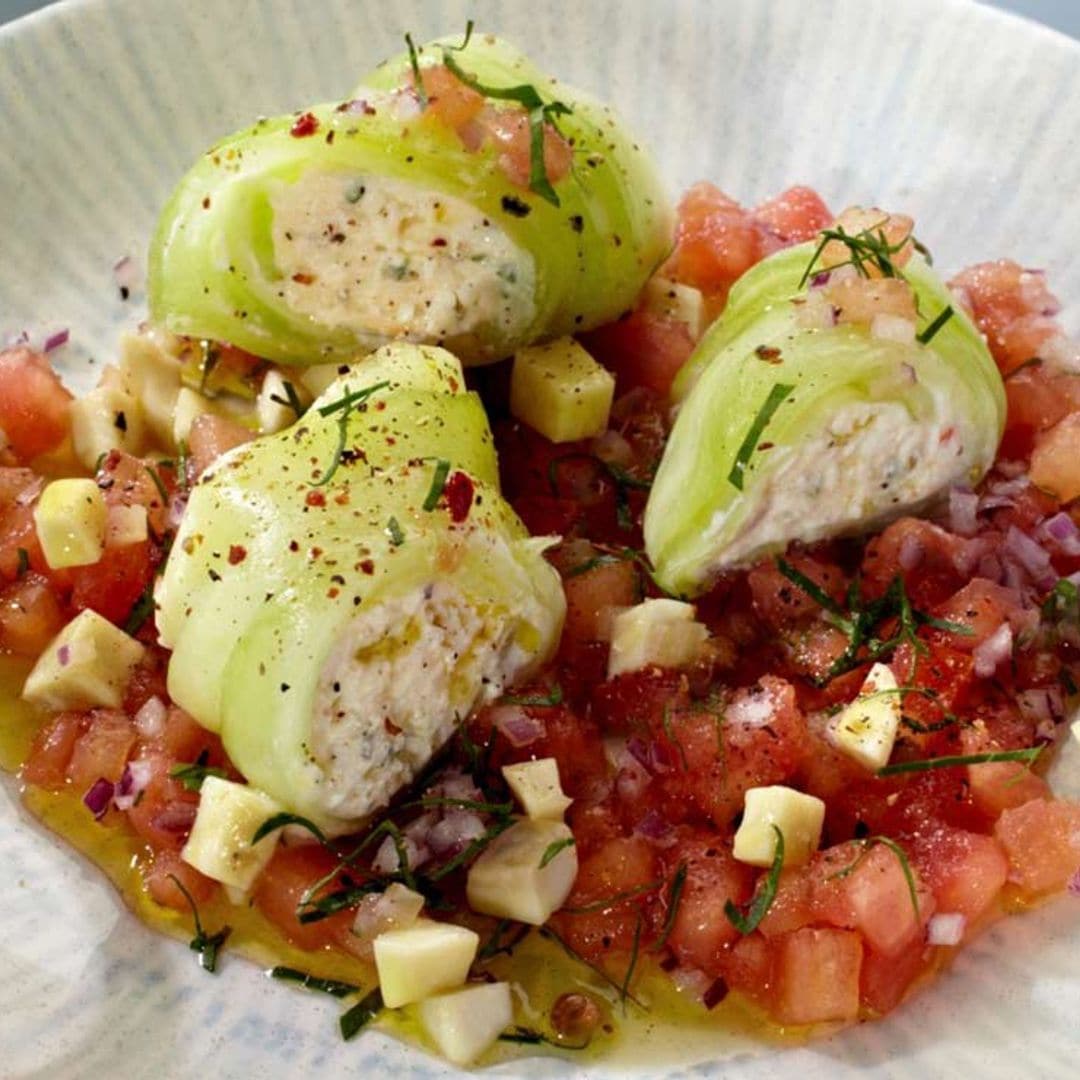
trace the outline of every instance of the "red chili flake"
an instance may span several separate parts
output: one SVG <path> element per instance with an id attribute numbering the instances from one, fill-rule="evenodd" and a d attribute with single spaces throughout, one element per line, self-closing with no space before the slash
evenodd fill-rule
<path id="1" fill-rule="evenodd" d="M 448 242 L 446 238 L 440 237 L 435 237 L 431 242 L 431 246 L 439 248 L 446 247 Z"/>
<path id="2" fill-rule="evenodd" d="M 384 717 L 384 725 L 386 732 L 392 736 L 400 735 L 403 729 L 399 727 L 388 717 Z"/>
<path id="3" fill-rule="evenodd" d="M 211 205 L 211 200 L 210 196 L 205 196 L 202 201 L 202 205 L 204 209 L 209 209 Z"/>
<path id="4" fill-rule="evenodd" d="M 342 506 L 348 505 L 350 501 L 349 493 L 346 490 L 336 495 L 334 499 L 335 504 Z"/>
<path id="5" fill-rule="evenodd" d="M 290 135 L 297 138 L 311 136 L 319 129 L 319 122 L 316 116 L 310 112 L 306 112 L 298 117 L 290 129 Z"/>
<path id="6" fill-rule="evenodd" d="M 247 556 L 247 551 L 245 547 L 241 545 L 231 545 L 229 550 L 228 561 L 230 565 L 237 565 L 243 562 Z"/>
<path id="7" fill-rule="evenodd" d="M 330 599 L 336 599 L 340 594 L 340 589 L 336 586 L 332 586 L 327 592 L 327 597 Z"/>
<path id="8" fill-rule="evenodd" d="M 306 496 L 305 501 L 306 505 L 310 507 L 324 507 L 326 504 L 326 498 L 323 492 L 319 491 L 309 491 Z"/>
<path id="9" fill-rule="evenodd" d="M 292 281 L 299 284 L 306 285 L 312 284 L 315 280 L 314 275 L 301 272 L 299 272 L 292 275 Z"/>
<path id="10" fill-rule="evenodd" d="M 309 551 L 309 558 L 313 560 L 320 558 L 323 553 L 323 549 L 317 546 L 313 546 Z"/>
<path id="11" fill-rule="evenodd" d="M 375 567 L 373 560 L 369 559 L 365 559 L 359 563 L 360 570 L 366 575 L 371 575 L 374 573 Z"/>
<path id="12" fill-rule="evenodd" d="M 757 357 L 769 363 L 778 363 L 782 362 L 781 351 L 778 347 L 759 345 L 754 350 Z"/>
<path id="13" fill-rule="evenodd" d="M 474 485 L 470 476 L 462 471 L 455 471 L 449 479 L 444 489 L 444 495 L 453 523 L 463 523 L 468 517 L 474 498 Z"/>
<path id="14" fill-rule="evenodd" d="M 297 540 L 292 540 L 289 544 L 289 550 L 294 553 L 299 551 L 299 544 Z"/>

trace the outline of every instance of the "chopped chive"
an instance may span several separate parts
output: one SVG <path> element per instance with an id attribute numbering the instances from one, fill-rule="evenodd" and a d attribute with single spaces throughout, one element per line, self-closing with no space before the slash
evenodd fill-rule
<path id="1" fill-rule="evenodd" d="M 1022 762 L 1032 764 L 1042 752 L 1043 746 L 1005 751 L 994 751 L 967 755 L 947 756 L 930 759 L 899 762 L 885 766 L 877 771 L 877 775 L 882 777 L 907 773 L 925 771 L 942 768 L 1000 762 Z"/>
<path id="2" fill-rule="evenodd" d="M 853 266 L 861 277 L 868 278 L 867 264 L 876 269 L 885 277 L 897 278 L 902 276 L 890 257 L 900 252 L 912 236 L 908 234 L 895 244 L 889 243 L 882 227 L 887 220 L 887 216 L 876 224 L 853 234 L 847 232 L 842 225 L 822 230 L 819 235 L 820 240 L 798 284 L 800 290 L 815 271 L 816 266 L 825 248 L 830 241 L 838 241 L 847 247 L 850 254 L 849 260 L 827 267 L 829 271 L 848 265 Z"/>
<path id="3" fill-rule="evenodd" d="M 154 594 L 153 590 L 154 582 L 150 581 L 144 589 L 131 609 L 123 626 L 124 632 L 131 636 L 136 635 L 150 617 L 155 609 Z"/>
<path id="4" fill-rule="evenodd" d="M 209 753 L 204 749 L 198 756 L 195 762 L 188 764 L 178 764 L 171 769 L 169 774 L 171 778 L 179 781 L 187 791 L 196 792 L 201 790 L 204 780 L 209 776 L 223 778 L 227 777 L 227 772 L 222 768 L 207 765 Z"/>
<path id="5" fill-rule="evenodd" d="M 408 51 L 409 61 L 414 81 L 414 87 L 422 110 L 426 109 L 430 103 L 422 80 L 417 49 L 410 33 L 406 33 L 404 36 Z"/>
<path id="6" fill-rule="evenodd" d="M 376 988 L 340 1016 L 339 1024 L 342 1040 L 348 1041 L 352 1039 L 382 1011 L 384 1005 L 380 989 Z"/>
<path id="7" fill-rule="evenodd" d="M 484 834 L 474 840 L 459 853 L 434 871 L 427 874 L 428 881 L 436 883 L 466 863 L 482 851 L 495 839 L 513 825 L 513 819 L 508 817 L 497 819 Z"/>
<path id="8" fill-rule="evenodd" d="M 795 389 L 794 384 L 778 384 L 774 386 L 752 422 L 744 440 L 736 454 L 734 462 L 727 478 L 730 483 L 739 490 L 743 490 L 744 476 L 749 462 L 755 451 L 760 438 L 777 409 Z"/>
<path id="9" fill-rule="evenodd" d="M 337 980 L 318 977 L 300 970 L 285 966 L 276 966 L 268 972 L 272 978 L 284 981 L 295 982 L 305 989 L 321 992 L 338 998 L 342 998 L 360 991 L 360 986 Z"/>
<path id="10" fill-rule="evenodd" d="M 772 828 L 776 836 L 776 844 L 772 864 L 762 886 L 757 891 L 748 908 L 744 912 L 729 899 L 725 902 L 724 913 L 733 926 L 744 936 L 756 930 L 774 901 L 784 860 L 784 838 L 781 830 L 773 823 Z"/>
<path id="11" fill-rule="evenodd" d="M 927 327 L 917 335 L 917 340 L 924 345 L 929 343 L 953 316 L 954 312 L 952 305 L 947 305 Z"/>
<path id="12" fill-rule="evenodd" d="M 688 863 L 681 861 L 672 879 L 671 887 L 668 894 L 667 913 L 661 934 L 653 948 L 652 952 L 661 952 L 666 945 L 676 921 L 688 872 Z"/>
<path id="13" fill-rule="evenodd" d="M 579 1043 L 568 1043 L 556 1037 L 549 1036 L 533 1029 L 516 1025 L 499 1035 L 499 1040 L 504 1042 L 527 1045 L 539 1045 L 544 1044 L 564 1050 L 579 1051 L 587 1048 L 590 1040 L 587 1038 Z"/>
<path id="14" fill-rule="evenodd" d="M 841 609 L 828 593 L 815 582 L 781 557 L 777 557 L 776 562 L 777 567 L 783 576 L 789 580 L 827 612 L 840 618 L 844 617 Z"/>
<path id="15" fill-rule="evenodd" d="M 573 959 L 580 963 L 606 984 L 619 993 L 622 999 L 631 1001 L 646 1013 L 648 1008 L 636 997 L 613 979 L 601 968 L 579 953 L 548 924 L 539 929 L 540 936 L 546 939 L 555 941 Z"/>
<path id="16" fill-rule="evenodd" d="M 617 893 L 585 905 L 574 907 L 564 907 L 561 912 L 574 916 L 590 914 L 608 910 L 630 900 L 657 890 L 664 884 L 663 878 Z"/>
<path id="17" fill-rule="evenodd" d="M 576 840 L 571 836 L 555 841 L 548 845 L 541 858 L 538 869 L 543 869 L 564 849 L 575 846 Z"/>
<path id="18" fill-rule="evenodd" d="M 187 468 L 189 460 L 189 450 L 187 440 L 181 439 L 178 443 L 178 448 L 176 464 L 176 469 L 177 485 L 181 491 L 186 491 L 188 488 Z"/>
<path id="19" fill-rule="evenodd" d="M 269 399 L 276 403 L 292 409 L 298 419 L 302 417 L 306 411 L 293 384 L 289 381 L 283 379 L 283 388 L 287 397 L 283 398 L 276 394 L 271 394 Z"/>
<path id="20" fill-rule="evenodd" d="M 623 1003 L 624 1009 L 629 993 L 629 989 L 639 959 L 641 934 L 643 925 L 643 915 L 640 908 L 637 915 L 632 943 L 630 960 L 622 982 L 620 986 L 620 999 Z"/>
<path id="21" fill-rule="evenodd" d="M 437 506 L 445 488 L 450 469 L 450 462 L 445 459 L 438 459 L 430 488 L 421 508 L 427 512 L 433 511 Z"/>
<path id="22" fill-rule="evenodd" d="M 505 918 L 500 920 L 488 941 L 480 948 L 477 954 L 477 962 L 491 959 L 500 954 L 512 955 L 512 951 L 530 933 L 532 928 L 526 924 L 516 923 L 512 920 Z M 513 927 L 513 933 L 504 941 L 504 937 Z"/>
<path id="23" fill-rule="evenodd" d="M 200 362 L 200 372 L 199 393 L 206 394 L 208 380 L 220 361 L 220 352 L 216 344 L 203 338 L 199 343 L 202 354 Z"/>
<path id="24" fill-rule="evenodd" d="M 848 877 L 858 868 L 874 846 L 881 845 L 887 847 L 898 859 L 907 885 L 916 922 L 920 919 L 920 911 L 917 888 L 913 871 L 907 856 L 902 847 L 890 838 L 878 835 L 859 840 L 864 849 L 849 865 L 828 876 L 826 880 L 836 880 Z"/>
<path id="25" fill-rule="evenodd" d="M 326 417 L 343 410 L 348 411 L 354 406 L 364 403 L 377 392 L 392 385 L 388 379 L 378 383 L 354 392 L 346 391 L 342 397 L 326 405 L 322 406 L 317 410 L 320 415 Z"/>
<path id="26" fill-rule="evenodd" d="M 191 909 L 196 933 L 189 943 L 189 948 L 198 954 L 200 966 L 209 973 L 216 973 L 218 956 L 221 948 L 231 932 L 231 927 L 226 925 L 214 935 L 208 935 L 203 928 L 196 903 L 188 890 L 174 874 L 167 875 L 182 894 Z"/>
<path id="27" fill-rule="evenodd" d="M 163 481 L 156 468 L 146 463 L 144 466 L 154 483 L 164 505 L 167 505 L 169 501 L 169 496 Z"/>
<path id="28" fill-rule="evenodd" d="M 307 818 L 287 812 L 281 812 L 270 817 L 261 824 L 252 837 L 250 843 L 253 845 L 274 831 L 289 825 L 295 825 L 303 828 L 310 832 L 321 844 L 325 845 L 329 842 L 321 829 Z"/>
<path id="29" fill-rule="evenodd" d="M 443 797 L 425 797 L 414 801 L 400 804 L 398 808 L 402 809 L 410 807 L 433 808 L 447 807 L 470 810 L 479 813 L 487 813 L 499 816 L 507 816 L 513 813 L 514 806 L 513 802 L 489 802 L 459 798 Z"/>
<path id="30" fill-rule="evenodd" d="M 396 548 L 401 546 L 405 541 L 405 535 L 396 517 L 391 516 L 388 521 L 386 531 L 390 538 L 391 546 Z"/>
<path id="31" fill-rule="evenodd" d="M 397 879 L 397 875 L 391 875 L 386 879 L 379 879 L 335 891 L 315 900 L 311 899 L 306 893 L 295 911 L 299 924 L 308 925 L 321 921 L 341 911 L 353 908 L 365 897 L 373 893 L 384 891 L 390 878 Z"/>

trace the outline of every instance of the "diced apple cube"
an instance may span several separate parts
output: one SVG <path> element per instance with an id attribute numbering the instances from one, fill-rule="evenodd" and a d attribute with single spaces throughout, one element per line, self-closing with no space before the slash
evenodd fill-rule
<path id="1" fill-rule="evenodd" d="M 511 379 L 510 406 L 512 414 L 553 442 L 568 442 L 600 435 L 606 430 L 614 392 L 615 378 L 590 356 L 578 342 L 568 337 L 546 344 L 523 348 L 515 354 Z"/>
<path id="2" fill-rule="evenodd" d="M 36 533 L 47 563 L 53 569 L 92 565 L 100 560 L 103 554 L 108 512 L 103 493 L 94 480 L 86 478 L 67 478 L 53 481 L 46 485 L 33 512 Z"/>
<path id="3" fill-rule="evenodd" d="M 282 807 L 268 795 L 256 788 L 211 775 L 202 782 L 199 806 L 191 833 L 180 857 L 205 875 L 245 895 L 273 854 L 278 842 L 278 833 L 274 832 L 252 845 L 252 838 L 263 823 L 282 811 Z"/>
<path id="4" fill-rule="evenodd" d="M 705 316 L 703 296 L 698 289 L 660 277 L 652 277 L 646 285 L 642 294 L 641 306 L 650 311 L 669 319 L 683 323 L 687 326 L 694 341 L 700 338 L 705 328 Z"/>
<path id="5" fill-rule="evenodd" d="M 886 664 L 874 663 L 857 697 L 834 718 L 828 728 L 828 739 L 838 750 L 869 770 L 876 772 L 888 763 L 901 721 L 902 704 L 895 675 Z"/>
<path id="6" fill-rule="evenodd" d="M 282 372 L 276 369 L 271 369 L 266 373 L 256 401 L 256 411 L 260 434 L 272 434 L 287 428 L 299 419 L 298 413 L 291 403 L 293 398 L 289 393 L 290 386 L 298 404 L 303 405 L 310 403 L 310 399 L 304 386 L 286 378 Z"/>
<path id="7" fill-rule="evenodd" d="M 577 875 L 578 861 L 571 830 L 562 822 L 525 819 L 519 821 L 497 837 L 474 862 L 467 877 L 467 900 L 475 912 L 541 926 L 566 901 Z"/>
<path id="8" fill-rule="evenodd" d="M 649 599 L 615 614 L 612 623 L 611 645 L 608 664 L 608 677 L 652 666 L 675 668 L 687 666 L 695 660 L 708 637 L 708 629 L 696 620 L 693 605 L 670 599 Z"/>
<path id="9" fill-rule="evenodd" d="M 733 853 L 736 860 L 759 867 L 769 867 L 775 858 L 777 840 L 774 826 L 782 833 L 784 841 L 784 866 L 791 867 L 805 865 L 819 848 L 826 806 L 821 799 L 782 785 L 750 788 L 745 794 L 743 819 L 735 835 Z"/>
<path id="10" fill-rule="evenodd" d="M 26 680 L 22 695 L 25 700 L 55 710 L 101 707 L 115 708 L 120 706 L 132 672 L 144 655 L 145 647 L 92 610 L 88 609 L 76 616 L 44 650 Z"/>
<path id="11" fill-rule="evenodd" d="M 140 504 L 125 505 L 117 504 L 108 508 L 106 531 L 106 544 L 110 547 L 121 547 L 145 541 L 148 537 L 148 521 L 146 507 Z"/>
<path id="12" fill-rule="evenodd" d="M 465 1066 L 471 1064 L 498 1039 L 499 1035 L 513 1022 L 513 1003 L 509 984 L 501 982 L 469 986 L 460 990 L 427 998 L 419 1004 L 420 1021 L 442 1055 L 455 1065 Z"/>
<path id="13" fill-rule="evenodd" d="M 388 1008 L 398 1008 L 464 984 L 479 944 L 479 935 L 464 927 L 419 918 L 412 926 L 383 933 L 374 940 L 373 950 L 383 1001 Z"/>
<path id="14" fill-rule="evenodd" d="M 85 468 L 93 470 L 101 456 L 116 448 L 137 455 L 142 449 L 145 427 L 142 411 L 135 397 L 114 383 L 104 383 L 84 396 L 73 401 L 70 408 L 72 443 L 76 457 Z"/>
<path id="15" fill-rule="evenodd" d="M 180 387 L 175 403 L 171 435 L 174 445 L 189 442 L 191 427 L 197 417 L 215 412 L 212 405 L 206 396 L 188 387 Z"/>
<path id="16" fill-rule="evenodd" d="M 173 350 L 177 341 L 159 331 L 123 334 L 120 344 L 120 370 L 126 391 L 139 401 L 147 427 L 162 446 L 170 446 L 173 432 L 173 417 L 181 383 L 181 364 Z"/>
<path id="17" fill-rule="evenodd" d="M 573 800 L 566 796 L 562 789 L 557 761 L 552 757 L 503 766 L 501 771 L 508 785 L 528 818 L 538 820 L 549 820 L 562 821 L 565 812 Z"/>

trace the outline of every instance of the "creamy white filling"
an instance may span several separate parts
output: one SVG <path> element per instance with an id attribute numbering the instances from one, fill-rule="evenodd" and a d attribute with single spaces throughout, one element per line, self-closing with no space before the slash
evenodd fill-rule
<path id="1" fill-rule="evenodd" d="M 904 406 L 893 401 L 855 404 L 838 413 L 820 435 L 796 446 L 764 451 L 775 455 L 768 474 L 756 481 L 761 487 L 750 514 L 730 539 L 721 540 L 729 510 L 716 514 L 707 531 L 724 553 L 715 570 L 746 563 L 766 551 L 781 549 L 791 538 L 810 542 L 856 527 L 865 529 L 915 507 L 964 478 L 966 466 L 961 428 L 939 409 L 937 422 L 914 422 Z"/>
<path id="2" fill-rule="evenodd" d="M 386 804 L 395 792 L 412 780 L 473 709 L 493 699 L 533 661 L 514 641 L 518 620 L 512 612 L 478 610 L 450 583 L 438 583 L 377 605 L 353 619 L 325 663 L 319 679 L 308 751 L 321 774 L 320 799 L 327 814 L 344 819 L 357 819 Z"/>
<path id="3" fill-rule="evenodd" d="M 272 198 L 274 258 L 282 275 L 278 293 L 291 308 L 331 326 L 348 328 L 372 344 L 398 339 L 443 345 L 454 351 L 495 355 L 510 349 L 532 322 L 535 308 L 535 274 L 533 256 L 517 247 L 501 228 L 464 200 L 388 178 L 315 172 L 277 190 Z"/>

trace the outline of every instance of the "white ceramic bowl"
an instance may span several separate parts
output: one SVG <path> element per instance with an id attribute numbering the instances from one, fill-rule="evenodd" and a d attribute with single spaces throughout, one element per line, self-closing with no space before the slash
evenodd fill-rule
<path id="1" fill-rule="evenodd" d="M 178 177 L 205 145 L 254 117 L 341 95 L 372 62 L 399 50 L 405 29 L 421 40 L 463 28 L 467 17 L 520 43 L 555 73 L 614 102 L 653 147 L 674 193 L 702 176 L 751 203 L 799 180 L 814 185 L 835 208 L 860 200 L 910 212 L 944 269 L 1005 254 L 1048 271 L 1074 333 L 1080 321 L 1080 127 L 1080 47 L 1064 37 L 971 3 L 948 0 L 667 0 L 521 0 L 382 4 L 369 0 L 76 0 L 0 29 L 0 335 L 72 328 L 61 360 L 72 383 L 85 389 L 112 354 L 118 330 L 141 317 L 143 295 L 120 301 L 110 268 L 124 254 L 141 262 L 157 209 Z M 445 1076 L 453 1070 L 374 1033 L 346 1046 L 335 1037 L 336 1004 L 269 983 L 253 965 L 229 962 L 215 979 L 200 972 L 182 944 L 153 935 L 130 916 L 98 873 L 32 822 L 8 781 L 0 790 L 0 1072 L 5 1078 L 128 1075 L 178 1078 L 289 1076 Z M 748 1050 L 718 1062 L 696 1046 L 662 1064 L 637 1052 L 634 1065 L 542 1060 L 497 1066 L 497 1075 L 706 1075 L 834 1077 L 1073 1076 L 1080 1056 L 1080 907 L 1065 899 L 1030 916 L 1001 923 L 965 952 L 950 973 L 883 1023 L 863 1026 L 804 1048 Z"/>

